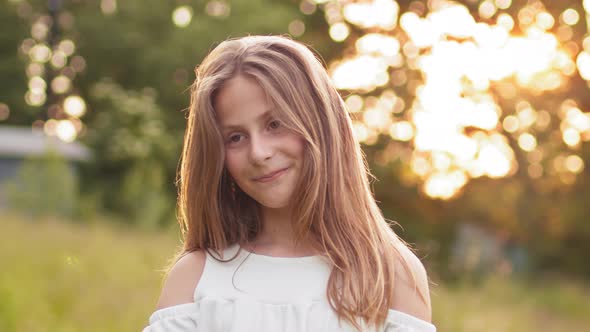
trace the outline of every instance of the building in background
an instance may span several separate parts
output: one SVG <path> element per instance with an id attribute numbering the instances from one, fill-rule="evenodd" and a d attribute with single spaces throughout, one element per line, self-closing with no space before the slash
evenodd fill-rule
<path id="1" fill-rule="evenodd" d="M 23 179 L 23 167 L 29 160 L 43 160 L 44 157 L 53 154 L 59 157 L 67 166 L 65 176 L 77 183 L 78 173 L 78 166 L 83 162 L 89 162 L 92 158 L 91 151 L 79 142 L 64 142 L 55 137 L 48 136 L 41 130 L 32 129 L 30 127 L 0 126 L 0 209 L 5 209 L 9 207 L 8 187 L 12 186 L 10 190 L 14 192 L 20 197 L 27 197 L 52 195 L 52 191 L 45 191 L 48 182 L 44 181 L 44 178 L 56 176 L 51 171 L 41 165 L 33 175 Z M 62 200 L 68 200 L 68 194 L 58 198 L 69 205 L 74 202 L 66 202 Z M 32 210 L 38 207 L 34 200 L 29 200 Z M 56 194 L 62 189 L 58 183 L 54 188 Z M 34 189 L 39 178 L 39 190 Z M 28 193 L 25 191 L 34 191 Z"/>

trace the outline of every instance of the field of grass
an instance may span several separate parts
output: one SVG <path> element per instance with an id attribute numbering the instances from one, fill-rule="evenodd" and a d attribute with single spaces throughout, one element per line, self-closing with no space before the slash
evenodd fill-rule
<path id="1" fill-rule="evenodd" d="M 145 326 L 159 295 L 162 275 L 160 271 L 180 243 L 178 234 L 174 231 L 159 233 L 140 231 L 107 223 L 96 222 L 89 225 L 70 224 L 53 220 L 41 220 L 33 222 L 15 217 L 0 215 L 0 262 L 2 269 L 0 276 L 0 331 L 12 332 L 139 331 Z M 565 281 L 538 281 L 533 284 L 500 279 L 490 279 L 480 284 L 439 285 L 432 287 L 433 320 L 439 331 L 468 332 L 488 331 L 492 332 L 586 331 L 590 325 L 590 285 L 579 282 Z"/>

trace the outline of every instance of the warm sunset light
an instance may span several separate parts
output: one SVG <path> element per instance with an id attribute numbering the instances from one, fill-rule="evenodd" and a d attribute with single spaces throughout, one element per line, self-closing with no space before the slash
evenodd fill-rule
<path id="1" fill-rule="evenodd" d="M 346 24 L 344 23 L 336 23 L 330 27 L 329 32 L 330 36 L 334 41 L 339 42 L 343 41 L 349 36 L 350 30 Z"/>
<path id="2" fill-rule="evenodd" d="M 559 90 L 568 85 L 571 77 L 577 74 L 590 82 L 590 37 L 586 38 L 583 50 L 564 43 L 572 38 L 570 28 L 583 19 L 575 8 L 567 8 L 558 16 L 552 16 L 538 1 L 520 8 L 514 17 L 504 11 L 514 5 L 511 0 L 487 0 L 478 2 L 476 17 L 462 4 L 449 1 L 429 2 L 429 11 L 423 16 L 412 10 L 403 12 L 395 1 L 376 0 L 364 2 L 335 1 L 342 6 L 330 6 L 326 13 L 332 39 L 349 43 L 352 50 L 346 56 L 330 65 L 330 73 L 338 89 L 354 92 L 346 101 L 350 113 L 363 113 L 356 118 L 355 132 L 361 142 L 369 145 L 378 134 L 386 134 L 396 141 L 407 142 L 420 154 L 413 155 L 410 163 L 416 176 L 422 179 L 423 190 L 428 196 L 446 199 L 454 197 L 471 178 L 483 176 L 498 178 L 513 175 L 519 166 L 515 158 L 515 153 L 532 153 L 549 143 L 536 135 L 553 129 L 552 120 L 562 121 L 558 132 L 542 136 L 562 141 L 564 146 L 574 148 L 590 136 L 590 112 L 566 105 L 566 110 L 539 109 L 530 101 L 521 96 Z M 546 176 L 541 163 L 522 166 L 532 179 Z M 402 90 L 389 90 L 393 97 L 376 104 L 373 91 L 387 89 L 393 86 Z M 395 99 L 399 93 L 414 96 L 412 104 L 400 108 Z M 363 32 L 351 41 L 351 27 Z M 570 168 L 577 171 L 579 162 L 570 160 Z M 401 115 L 404 120 L 393 118 L 393 113 Z M 590 3 L 584 1 L 587 15 Z M 417 79 L 412 70 L 421 73 Z M 334 12 L 340 7 L 341 17 Z M 511 150 L 516 146 L 520 151 Z"/>
<path id="3" fill-rule="evenodd" d="M 399 10 L 399 6 L 396 1 L 388 0 L 375 0 L 371 2 L 358 2 L 360 3 L 351 2 L 345 5 L 343 11 L 344 17 L 351 23 L 364 28 L 377 27 L 387 30 L 391 30 L 395 27 Z"/>

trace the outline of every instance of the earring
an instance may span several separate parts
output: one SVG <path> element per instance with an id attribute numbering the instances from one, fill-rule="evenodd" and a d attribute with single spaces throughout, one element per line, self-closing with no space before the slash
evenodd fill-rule
<path id="1" fill-rule="evenodd" d="M 232 194 L 232 198 L 235 199 L 235 194 L 236 190 L 235 187 L 235 183 L 233 179 L 231 179 L 230 182 L 230 189 Z"/>

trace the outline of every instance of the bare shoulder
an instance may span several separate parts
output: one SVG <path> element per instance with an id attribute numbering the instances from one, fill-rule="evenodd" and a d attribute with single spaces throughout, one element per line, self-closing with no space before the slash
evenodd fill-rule
<path id="1" fill-rule="evenodd" d="M 391 309 L 403 312 L 430 323 L 432 314 L 430 298 L 429 283 L 425 267 L 418 257 L 409 248 L 404 245 L 400 244 L 399 249 L 402 261 L 398 260 L 395 267 L 396 273 L 394 284 L 394 295 L 393 304 Z M 409 269 L 405 268 L 404 261 Z"/>
<path id="2" fill-rule="evenodd" d="M 204 250 L 199 250 L 187 254 L 178 260 L 168 274 L 164 282 L 159 300 L 156 309 L 160 309 L 181 304 L 194 302 L 193 295 L 196 287 L 201 277 L 205 264 L 206 256 Z"/>

